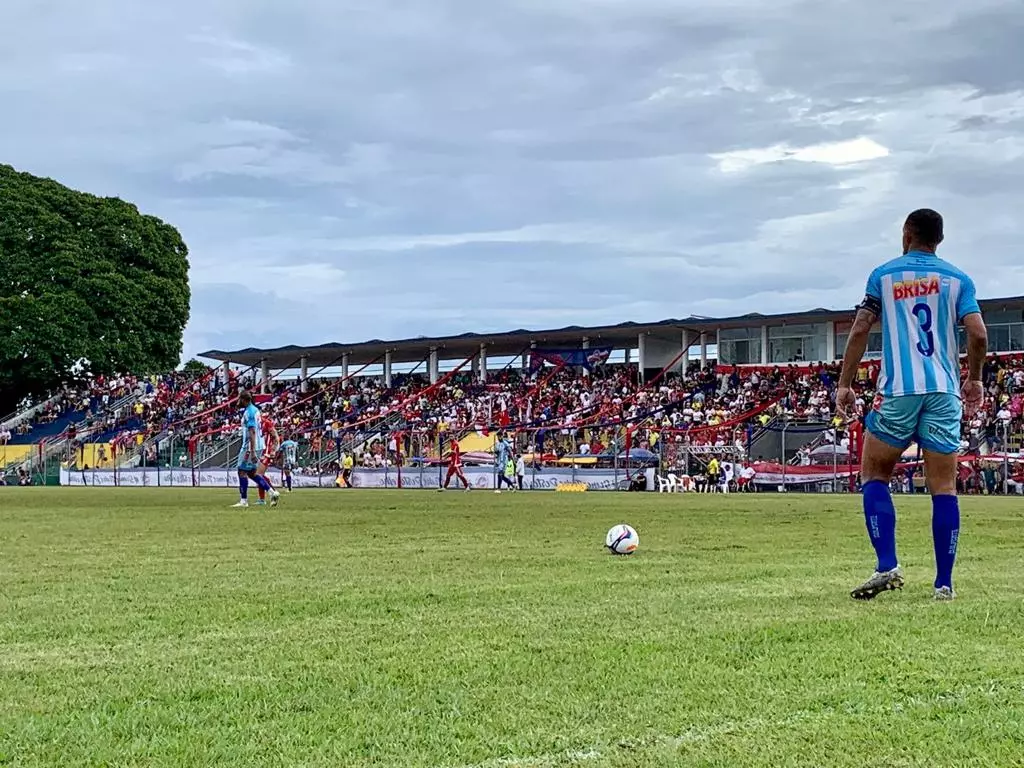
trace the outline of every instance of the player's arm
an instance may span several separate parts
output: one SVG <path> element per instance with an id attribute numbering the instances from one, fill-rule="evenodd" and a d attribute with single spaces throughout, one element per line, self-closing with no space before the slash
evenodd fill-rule
<path id="1" fill-rule="evenodd" d="M 984 397 L 984 390 L 982 382 L 982 370 L 988 347 L 987 330 L 977 302 L 973 281 L 969 279 L 963 281 L 957 304 L 957 315 L 964 326 L 967 338 L 968 360 L 968 375 L 961 392 L 965 410 L 968 416 L 972 416 L 983 403 Z"/>
<path id="2" fill-rule="evenodd" d="M 867 348 L 871 329 L 882 313 L 881 292 L 881 282 L 877 272 L 873 272 L 868 279 L 864 299 L 858 307 L 853 325 L 848 336 L 836 398 L 837 413 L 849 419 L 857 402 L 852 390 L 853 381 Z"/>
<path id="3" fill-rule="evenodd" d="M 852 386 L 856 373 L 866 351 L 871 330 L 879 315 L 872 308 L 861 305 L 858 309 L 853 325 L 848 336 L 839 383 L 839 388 L 848 388 Z"/>
<path id="4" fill-rule="evenodd" d="M 963 322 L 967 338 L 968 368 L 968 380 L 981 382 L 982 378 L 982 369 L 988 349 L 988 339 L 986 326 L 980 313 L 972 313 L 963 318 Z"/>
<path id="5" fill-rule="evenodd" d="M 256 455 L 257 447 L 256 431 L 254 427 L 247 427 L 247 441 L 246 458 L 247 460 Z"/>

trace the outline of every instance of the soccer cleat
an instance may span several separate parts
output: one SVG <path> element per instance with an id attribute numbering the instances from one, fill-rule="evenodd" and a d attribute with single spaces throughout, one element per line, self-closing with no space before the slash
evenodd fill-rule
<path id="1" fill-rule="evenodd" d="M 280 497 L 280 493 L 276 490 L 270 490 L 270 500 L 269 505 L 272 507 L 276 507 L 278 503 Z"/>
<path id="2" fill-rule="evenodd" d="M 501 490 L 500 489 L 496 489 L 495 492 L 495 494 L 501 494 Z"/>
<path id="3" fill-rule="evenodd" d="M 945 586 L 934 589 L 934 599 L 937 601 L 952 601 L 956 596 L 951 587 Z"/>
<path id="4" fill-rule="evenodd" d="M 439 492 L 444 492 L 446 489 L 444 487 L 440 487 L 436 490 Z"/>
<path id="5" fill-rule="evenodd" d="M 266 506 L 266 501 L 262 499 L 261 499 L 257 501 L 255 505 L 258 506 Z"/>
<path id="6" fill-rule="evenodd" d="M 851 597 L 856 600 L 870 600 L 884 592 L 903 588 L 904 580 L 902 569 L 898 567 L 885 572 L 876 572 L 865 582 L 851 591 Z"/>
<path id="7" fill-rule="evenodd" d="M 248 501 L 243 499 L 237 503 L 231 506 L 233 508 L 246 508 L 249 506 Z"/>

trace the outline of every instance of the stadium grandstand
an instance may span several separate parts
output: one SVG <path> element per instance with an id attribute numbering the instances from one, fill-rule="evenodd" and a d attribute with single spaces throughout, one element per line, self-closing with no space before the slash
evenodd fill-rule
<path id="1" fill-rule="evenodd" d="M 790 488 L 839 490 L 853 486 L 857 430 L 834 419 L 833 396 L 837 370 L 854 312 L 816 309 L 805 312 L 720 318 L 692 317 L 654 322 L 409 339 L 205 352 L 202 357 L 217 363 L 205 372 L 99 378 L 62 392 L 0 422 L 0 466 L 8 482 L 228 485 L 238 434 L 234 400 L 240 387 L 256 391 L 258 402 L 301 447 L 298 485 L 338 485 L 341 475 L 357 486 L 437 487 L 452 438 L 457 442 L 474 485 L 493 488 L 493 451 L 498 432 L 505 432 L 526 468 L 525 487 L 545 488 L 584 477 L 593 489 L 676 490 L 713 486 L 706 469 L 712 458 L 726 466 L 725 489 L 750 479 L 761 490 Z M 985 410 L 963 428 L 963 489 L 1018 489 L 1017 459 L 1024 436 L 1024 364 L 1024 296 L 982 301 L 992 354 L 985 372 L 989 395 Z M 864 404 L 870 402 L 882 338 L 873 333 L 858 385 Z M 906 456 L 906 473 L 899 482 L 908 491 L 921 482 L 913 449 Z"/>

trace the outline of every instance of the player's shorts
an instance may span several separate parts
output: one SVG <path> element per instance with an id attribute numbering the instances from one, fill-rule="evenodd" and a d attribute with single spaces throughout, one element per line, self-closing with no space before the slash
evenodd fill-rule
<path id="1" fill-rule="evenodd" d="M 895 397 L 877 397 L 865 420 L 868 431 L 881 441 L 893 447 L 904 449 L 915 439 L 923 449 L 946 455 L 957 453 L 960 445 L 962 406 L 959 396 L 947 393 L 933 393 L 924 395 L 910 395 Z"/>
<path id="2" fill-rule="evenodd" d="M 294 463 L 290 461 L 286 460 L 282 464 L 282 469 L 286 471 L 292 471 L 295 467 Z"/>

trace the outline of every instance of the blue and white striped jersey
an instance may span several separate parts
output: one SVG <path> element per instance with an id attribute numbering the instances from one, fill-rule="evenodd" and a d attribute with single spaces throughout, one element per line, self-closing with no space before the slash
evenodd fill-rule
<path id="1" fill-rule="evenodd" d="M 914 251 L 875 268 L 869 277 L 863 306 L 874 311 L 880 316 L 883 339 L 882 365 L 877 391 L 884 396 L 920 395 L 934 393 L 960 394 L 960 374 L 958 324 L 966 315 L 980 312 L 973 280 L 961 270 L 931 253 Z"/>
<path id="2" fill-rule="evenodd" d="M 243 452 L 251 450 L 255 452 L 260 452 L 264 450 L 265 445 L 261 429 L 260 411 L 255 404 L 251 403 L 243 410 L 241 429 L 242 443 L 241 448 Z M 254 427 L 256 444 L 255 446 L 249 446 L 249 429 Z"/>

